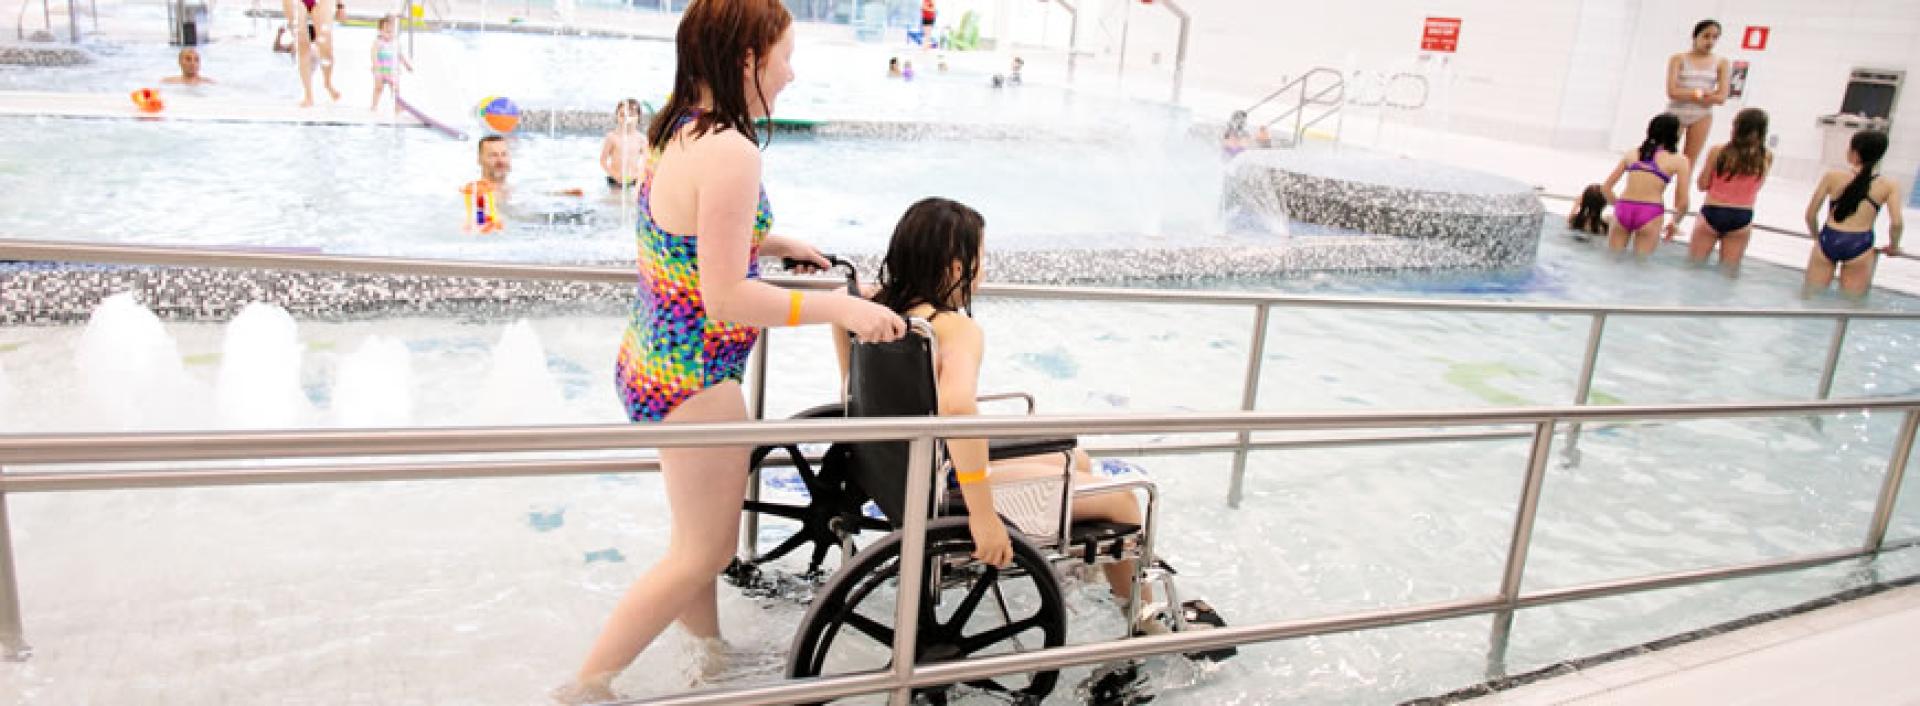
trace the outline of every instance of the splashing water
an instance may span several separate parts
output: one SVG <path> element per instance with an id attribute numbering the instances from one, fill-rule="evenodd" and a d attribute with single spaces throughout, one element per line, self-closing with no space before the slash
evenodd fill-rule
<path id="1" fill-rule="evenodd" d="M 1237 158 L 1228 165 L 1230 176 L 1223 187 L 1222 203 L 1223 207 L 1222 228 L 1228 232 L 1259 233 L 1282 236 L 1291 236 L 1289 207 L 1285 191 L 1268 182 L 1274 175 L 1264 174 L 1248 159 Z"/>
<path id="2" fill-rule="evenodd" d="M 290 314 L 280 307 L 256 302 L 246 306 L 227 327 L 223 341 L 221 365 L 217 379 L 215 401 L 218 423 L 224 428 L 283 428 L 299 426 L 311 416 L 311 406 L 300 386 L 301 345 L 296 324 Z"/>
<path id="3" fill-rule="evenodd" d="M 135 301 L 132 293 L 120 293 L 107 298 L 94 310 L 75 350 L 75 365 L 81 378 L 81 389 L 92 418 L 106 429 L 167 428 L 191 428 L 196 422 L 183 401 L 195 398 L 175 341 L 152 311 Z"/>
<path id="4" fill-rule="evenodd" d="M 331 396 L 333 422 L 339 426 L 364 428 L 410 426 L 413 421 L 413 373 L 408 350 L 401 342 L 387 337 L 375 335 L 368 338 L 339 364 Z"/>
<path id="5" fill-rule="evenodd" d="M 516 424 L 530 418 L 561 419 L 568 416 L 559 386 L 547 366 L 547 355 L 531 323 L 523 318 L 505 329 L 494 348 L 490 364 L 481 385 L 478 400 L 472 409 L 474 424 Z"/>

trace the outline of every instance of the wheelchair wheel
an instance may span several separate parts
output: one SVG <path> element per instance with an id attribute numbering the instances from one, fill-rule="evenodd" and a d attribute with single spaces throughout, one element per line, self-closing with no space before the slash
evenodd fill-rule
<path id="1" fill-rule="evenodd" d="M 927 539 L 928 566 L 941 566 L 939 586 L 927 585 L 920 600 L 916 663 L 930 663 L 1061 646 L 1066 640 L 1066 614 L 1062 593 L 1049 563 L 1037 549 L 1014 533 L 1014 562 L 1002 570 L 971 561 L 973 546 L 965 517 L 937 519 L 929 527 Z M 863 551 L 841 568 L 815 597 L 789 655 L 788 677 L 803 677 L 883 668 L 891 663 L 902 533 L 896 532 Z M 968 686 L 1005 695 L 1017 702 L 1037 702 L 1056 687 L 1058 671 L 967 681 Z M 940 703 L 948 686 L 915 690 Z"/>
<path id="2" fill-rule="evenodd" d="M 817 576 L 830 552 L 841 547 L 846 538 L 863 530 L 889 531 L 890 526 L 882 520 L 866 517 L 860 512 L 864 498 L 857 497 L 844 479 L 843 463 L 834 458 L 832 450 L 816 470 L 798 445 L 758 446 L 750 456 L 750 468 L 758 472 L 775 453 L 784 453 L 797 474 L 808 497 L 807 505 L 762 501 L 747 501 L 742 505 L 745 511 L 793 521 L 799 524 L 793 533 L 766 551 L 745 561 L 737 561 L 728 571 L 728 578 L 737 585 L 742 585 L 758 574 L 757 567 L 779 559 L 803 547 L 809 547 L 806 576 Z M 817 407 L 795 414 L 794 419 L 839 417 L 844 415 L 843 407 L 836 404 Z"/>

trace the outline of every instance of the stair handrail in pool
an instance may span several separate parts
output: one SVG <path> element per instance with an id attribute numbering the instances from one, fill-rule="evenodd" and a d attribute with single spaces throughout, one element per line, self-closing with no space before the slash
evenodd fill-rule
<path id="1" fill-rule="evenodd" d="M 301 482 L 272 467 L 235 468 L 203 483 L 173 483 L 185 470 L 94 472 L 7 471 L 14 465 L 231 459 L 264 460 L 348 457 L 618 450 L 671 447 L 899 440 L 909 442 L 912 467 L 929 467 L 939 438 L 1190 433 L 1529 425 L 1531 443 L 1499 590 L 1487 596 L 1041 650 L 920 666 L 914 654 L 919 612 L 913 602 L 901 602 L 895 615 L 894 662 L 887 670 L 750 687 L 703 691 L 659 701 L 678 704 L 768 704 L 806 702 L 863 694 L 889 693 L 894 703 L 908 703 L 913 688 L 1163 654 L 1187 653 L 1269 641 L 1490 614 L 1494 617 L 1487 661 L 1489 674 L 1501 674 L 1514 612 L 1524 608 L 1808 568 L 1920 545 L 1920 538 L 1886 539 L 1887 530 L 1920 422 L 1920 397 L 1745 403 L 1299 413 L 1250 412 L 804 420 L 662 425 L 615 424 L 527 427 L 0 435 L 0 646 L 11 661 L 27 659 L 6 500 L 12 493 Z M 1753 562 L 1623 578 L 1535 591 L 1523 591 L 1526 565 L 1556 424 L 1812 415 L 1863 412 L 1903 412 L 1864 542 L 1852 547 Z M 905 498 L 900 594 L 918 595 L 932 474 L 910 474 Z M 464 478 L 607 471 L 587 466 L 552 471 L 468 461 L 473 470 L 431 474 L 399 467 L 369 473 L 364 466 L 343 463 L 338 470 L 362 481 Z"/>
<path id="2" fill-rule="evenodd" d="M 1345 95 L 1346 81 L 1344 73 L 1331 67 L 1319 66 L 1311 69 L 1297 78 L 1286 82 L 1280 87 L 1242 111 L 1249 116 L 1256 110 L 1284 94 L 1297 88 L 1299 95 L 1292 107 L 1264 123 L 1269 128 L 1289 117 L 1293 117 L 1292 144 L 1297 146 L 1307 129 L 1340 112 L 1346 101 Z M 1333 80 L 1317 91 L 1310 91 L 1310 80 L 1316 76 L 1330 76 Z M 1310 120 L 1306 120 L 1306 109 L 1312 105 L 1326 105 L 1328 109 Z"/>

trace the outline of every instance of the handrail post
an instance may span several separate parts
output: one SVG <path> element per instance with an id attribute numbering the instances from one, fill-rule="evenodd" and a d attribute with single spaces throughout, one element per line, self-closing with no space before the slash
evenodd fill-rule
<path id="1" fill-rule="evenodd" d="M 762 421 L 765 417 L 767 365 L 771 328 L 762 333 L 757 345 L 751 351 L 749 364 L 750 376 L 753 381 L 749 391 L 749 411 L 752 419 Z M 740 542 L 744 557 L 750 560 L 757 554 L 760 512 L 743 512 L 743 524 Z M 757 469 L 750 469 L 745 499 L 749 501 L 759 501 L 761 496 L 761 472 Z"/>
<path id="2" fill-rule="evenodd" d="M 892 671 L 895 682 L 890 703 L 901 706 L 911 703 L 912 689 L 908 686 L 915 667 L 920 600 L 922 600 L 927 526 L 930 513 L 934 456 L 934 438 L 925 435 L 916 437 L 910 442 L 904 515 L 897 587 Z"/>
<path id="3" fill-rule="evenodd" d="M 1597 361 L 1607 321 L 1607 314 L 1603 312 L 1595 312 L 1591 318 L 1581 369 L 1577 379 L 1573 404 L 1583 406 L 1587 404 L 1592 388 L 1592 383 L 1597 367 Z M 1569 450 L 1577 446 L 1582 424 L 1573 422 L 1569 427 L 1568 438 Z"/>
<path id="4" fill-rule="evenodd" d="M 1074 77 L 1077 60 L 1077 39 L 1079 19 L 1077 7 L 1068 0 L 1053 0 L 1069 12 L 1070 17 L 1069 34 L 1069 42 L 1067 62 L 1067 76 L 1070 82 Z"/>
<path id="5" fill-rule="evenodd" d="M 1892 454 L 1870 525 L 1868 535 L 1863 548 L 1869 552 L 1879 551 L 1882 547 L 1903 482 L 1904 473 L 1916 439 L 1916 431 L 1920 429 L 1920 409 L 1912 409 L 1907 411 L 1892 450 Z"/>
<path id="6" fill-rule="evenodd" d="M 14 566 L 7 498 L 4 488 L 0 488 L 0 659 L 11 662 L 25 662 L 31 655 L 31 648 L 25 641 L 19 598 L 17 577 Z M 4 477 L 5 469 L 0 466 L 0 477 Z"/>
<path id="7" fill-rule="evenodd" d="M 1554 421 L 1549 419 L 1536 423 L 1521 497 L 1518 504 L 1505 568 L 1498 596 L 1508 607 L 1495 613 L 1491 632 L 1487 662 L 1487 677 L 1494 678 L 1505 675 L 1506 654 L 1516 605 L 1520 594 L 1552 441 Z"/>
<path id="8" fill-rule="evenodd" d="M 1174 71 L 1171 102 L 1176 105 L 1180 102 L 1186 58 L 1188 49 L 1191 20 L 1190 15 L 1173 0 L 1160 0 L 1162 4 L 1178 18 L 1180 24 L 1176 54 L 1176 63 Z"/>
<path id="9" fill-rule="evenodd" d="M 1300 98 L 1296 104 L 1294 113 L 1295 125 L 1292 131 L 1292 144 L 1297 147 L 1301 141 L 1304 128 L 1302 122 L 1308 99 L 1308 93 L 1310 81 L 1304 77 L 1300 89 Z"/>
<path id="10" fill-rule="evenodd" d="M 1850 327 L 1850 317 L 1839 316 L 1836 321 L 1821 374 L 1817 395 L 1819 399 L 1829 399 L 1836 374 L 1838 363 L 1843 351 L 1844 343 Z"/>
<path id="11" fill-rule="evenodd" d="M 1243 397 L 1241 407 L 1242 411 L 1252 411 L 1256 408 L 1261 371 L 1264 361 L 1264 352 L 1271 309 L 1271 304 L 1261 304 L 1256 308 L 1246 374 L 1243 384 Z M 1243 497 L 1244 480 L 1251 439 L 1251 430 L 1238 431 L 1238 448 L 1235 453 L 1230 481 L 1228 504 L 1230 508 L 1239 508 Z"/>

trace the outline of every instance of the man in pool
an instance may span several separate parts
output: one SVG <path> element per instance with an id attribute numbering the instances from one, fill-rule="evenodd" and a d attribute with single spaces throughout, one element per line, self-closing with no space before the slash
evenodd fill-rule
<path id="1" fill-rule="evenodd" d="M 177 59 L 181 75 L 164 77 L 161 83 L 180 85 L 205 85 L 214 83 L 213 79 L 200 75 L 201 57 L 196 49 L 189 47 L 180 50 Z"/>
<path id="2" fill-rule="evenodd" d="M 478 141 L 477 160 L 482 178 L 460 187 L 477 212 L 466 214 L 467 228 L 481 232 L 490 232 L 499 228 L 498 218 L 505 217 L 515 220 L 541 220 L 541 214 L 529 214 L 513 208 L 513 191 L 507 182 L 512 169 L 512 161 L 508 141 L 500 135 L 489 135 Z M 542 192 L 546 195 L 579 197 L 585 194 L 582 188 L 571 188 L 562 190 Z M 490 206 L 482 202 L 481 198 L 495 200 Z"/>

